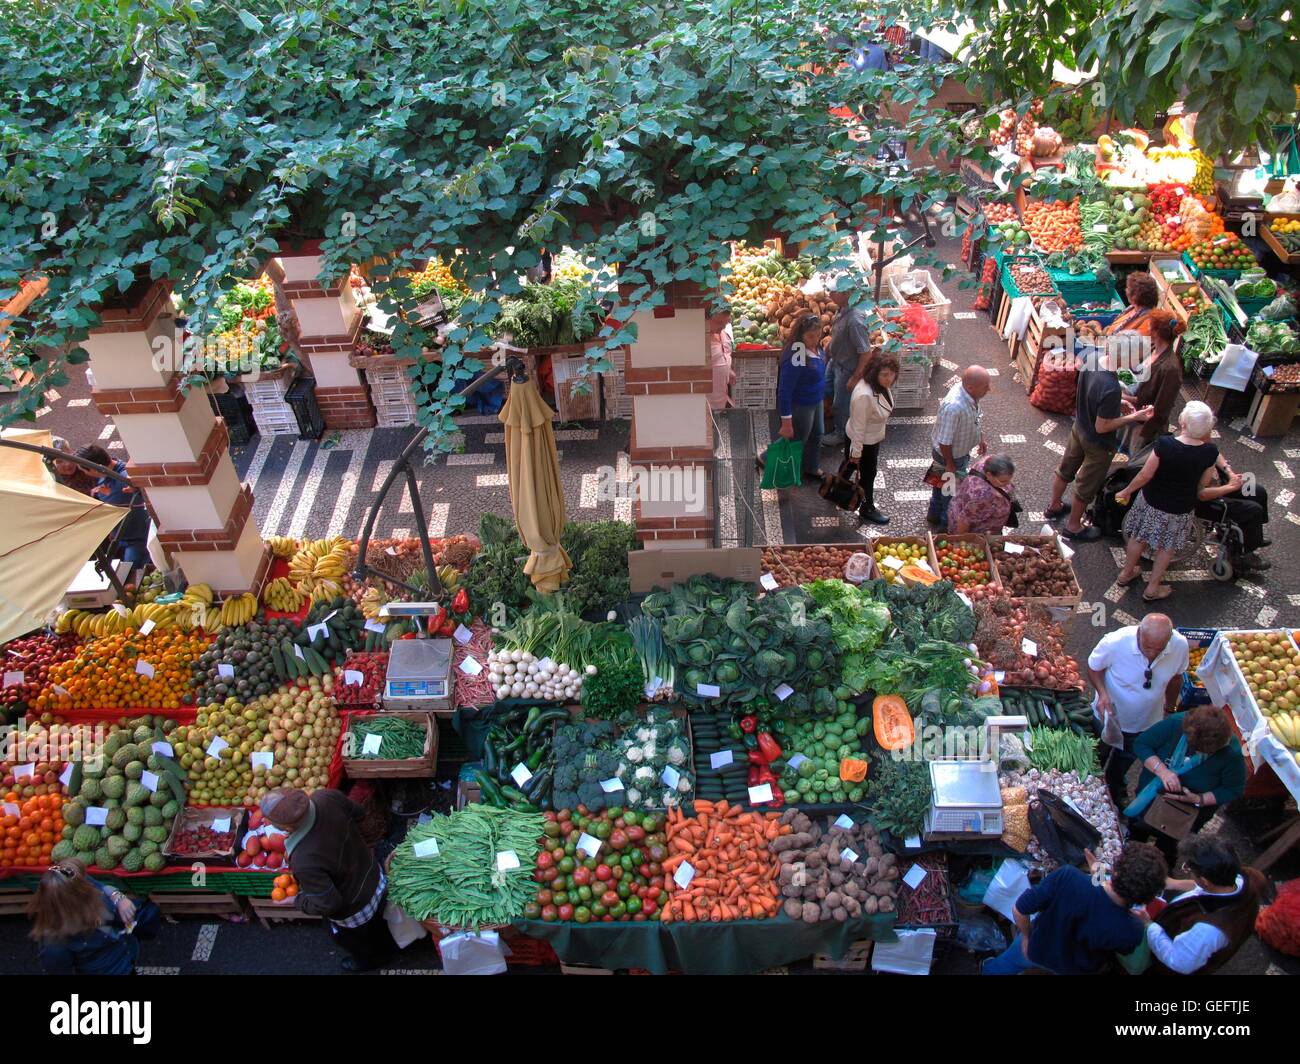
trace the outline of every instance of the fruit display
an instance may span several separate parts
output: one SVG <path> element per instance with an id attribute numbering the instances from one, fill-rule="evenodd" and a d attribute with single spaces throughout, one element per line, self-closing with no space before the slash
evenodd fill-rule
<path id="1" fill-rule="evenodd" d="M 1107 188 L 1104 193 L 1105 201 L 1109 215 L 1109 233 L 1113 238 L 1113 246 L 1120 250 L 1148 250 L 1139 246 L 1144 227 L 1153 221 L 1150 198 L 1145 192 L 1112 188 Z"/>
<path id="2" fill-rule="evenodd" d="M 70 659 L 76 654 L 79 643 L 77 637 L 67 634 L 50 636 L 42 634 L 13 640 L 4 646 L 0 654 L 0 669 L 3 673 L 4 686 L 0 691 L 0 706 L 25 706 L 39 695 L 45 686 L 51 669 L 56 665 Z"/>
<path id="3" fill-rule="evenodd" d="M 229 858 L 237 847 L 238 830 L 243 814 L 243 809 L 231 807 L 212 807 L 198 808 L 188 805 L 180 813 L 181 823 L 167 842 L 167 853 L 182 861 L 197 858 Z"/>
<path id="4" fill-rule="evenodd" d="M 1199 286 L 1191 286 L 1183 289 L 1176 298 L 1179 305 L 1190 315 L 1210 308 L 1210 302 L 1203 291 Z"/>
<path id="5" fill-rule="evenodd" d="M 268 582 L 263 591 L 262 602 L 267 609 L 288 614 L 296 614 L 301 608 L 306 598 L 287 577 L 278 577 Z"/>
<path id="6" fill-rule="evenodd" d="M 413 293 L 418 298 L 422 298 L 435 289 L 442 293 L 455 294 L 463 297 L 468 294 L 468 287 L 454 275 L 451 269 L 438 258 L 431 258 L 422 270 L 410 275 Z"/>
<path id="7" fill-rule="evenodd" d="M 818 579 L 844 579 L 849 558 L 864 551 L 865 547 L 826 545 L 764 547 L 762 551 L 762 565 L 765 574 L 770 574 L 780 587 L 791 587 L 805 584 Z"/>
<path id="8" fill-rule="evenodd" d="M 1192 263 L 1200 270 L 1242 270 L 1256 266 L 1255 256 L 1236 233 L 1222 233 L 1210 239 L 1192 244 L 1185 249 Z"/>
<path id="9" fill-rule="evenodd" d="M 204 338 L 195 352 L 198 363 L 195 368 L 200 372 L 234 375 L 258 370 L 267 371 L 279 369 L 285 362 L 293 360 L 289 345 L 282 337 L 277 321 L 273 282 L 263 275 L 252 282 L 240 283 L 218 300 L 216 307 L 219 323 L 215 331 Z"/>
<path id="10" fill-rule="evenodd" d="M 40 710 L 95 708 L 154 708 L 171 709 L 195 704 L 190 680 L 194 663 L 211 641 L 201 633 L 185 633 L 175 628 L 141 635 L 133 631 L 92 639 L 79 646 L 74 657 L 51 666 L 48 673 L 49 687 L 30 702 L 33 708 Z"/>
<path id="11" fill-rule="evenodd" d="M 1000 246 L 1007 249 L 1022 248 L 1028 248 L 1033 238 L 1017 217 L 1008 220 L 990 224 L 989 232 L 991 237 L 997 240 Z"/>
<path id="12" fill-rule="evenodd" d="M 175 759 L 153 749 L 155 742 L 163 742 L 175 723 L 159 716 L 142 718 L 111 730 L 103 744 L 102 755 L 74 764 L 67 788 L 69 798 L 62 808 L 64 823 L 61 840 L 51 853 L 54 860 L 73 856 L 104 871 L 120 867 L 127 872 L 160 871 L 164 866 L 163 846 L 170 834 L 173 821 L 186 801 L 186 771 Z M 102 810 L 103 824 L 91 824 L 93 810 Z"/>
<path id="13" fill-rule="evenodd" d="M 1300 758 L 1300 653 L 1285 630 L 1225 633 L 1225 637 L 1260 712 L 1264 716 L 1273 735 Z"/>
<path id="14" fill-rule="evenodd" d="M 290 561 L 289 578 L 302 596 L 308 597 L 314 603 L 337 596 L 343 591 L 343 577 L 349 566 L 352 552 L 352 544 L 341 537 L 334 536 L 329 538 L 302 542 Z"/>
<path id="15" fill-rule="evenodd" d="M 577 809 L 545 813 L 540 847 L 536 854 L 533 877 L 539 885 L 535 897 L 524 906 L 525 918 L 582 923 L 597 922 L 641 922 L 657 919 L 666 895 L 663 885 L 663 862 L 669 857 L 663 816 L 614 806 L 597 814 L 580 805 Z"/>
<path id="16" fill-rule="evenodd" d="M 870 718 L 858 716 L 851 703 L 842 702 L 836 716 L 801 723 L 788 727 L 782 742 L 783 757 L 778 767 L 780 786 L 788 804 L 831 804 L 862 801 L 866 793 L 865 775 L 858 774 L 853 765 L 864 761 L 863 740 L 870 727 Z"/>
<path id="17" fill-rule="evenodd" d="M 0 820 L 0 868 L 16 868 L 34 866 L 45 868 L 56 858 L 53 854 L 61 841 L 61 834 L 65 829 L 62 813 L 63 799 L 61 795 L 54 793 L 24 798 L 18 791 L 10 790 L 4 794 L 5 811 Z"/>
<path id="18" fill-rule="evenodd" d="M 389 655 L 386 651 L 350 653 L 336 671 L 334 679 L 334 697 L 338 706 L 372 706 L 377 703 L 382 693 L 385 681 Z M 355 682 L 356 676 L 348 677 L 348 673 L 360 674 L 361 682 Z"/>
<path id="19" fill-rule="evenodd" d="M 1197 675 L 1197 670 L 1205 656 L 1209 646 L 1189 647 L 1189 664 L 1187 672 L 1187 676 L 1189 680 L 1194 686 L 1203 687 L 1203 684 Z"/>
<path id="20" fill-rule="evenodd" d="M 293 904 L 293 899 L 299 894 L 299 885 L 291 873 L 281 873 L 273 880 L 273 888 L 270 896 L 272 901 Z"/>
<path id="21" fill-rule="evenodd" d="M 162 595 L 167 593 L 166 580 L 161 570 L 153 569 L 142 578 L 136 588 L 136 602 L 152 603 Z"/>
<path id="22" fill-rule="evenodd" d="M 301 633 L 298 626 L 288 622 L 254 621 L 244 625 L 223 629 L 193 664 L 196 704 L 207 705 L 233 697 L 242 702 L 272 693 L 291 677 L 282 647 Z M 297 657 L 290 648 L 289 656 Z"/>
<path id="23" fill-rule="evenodd" d="M 254 870 L 263 869 L 269 872 L 278 872 L 284 865 L 286 858 L 286 840 L 288 833 L 273 826 L 264 816 L 259 808 L 255 807 L 249 810 L 247 828 L 239 839 L 235 862 L 238 867 Z"/>
<path id="24" fill-rule="evenodd" d="M 1187 149 L 1165 146 L 1150 146 L 1146 152 L 1146 157 L 1153 164 L 1152 173 L 1162 181 L 1173 182 L 1188 186 L 1192 192 L 1206 197 L 1214 192 L 1213 161 L 1203 152 L 1198 149 Z"/>
<path id="25" fill-rule="evenodd" d="M 790 281 L 785 276 L 766 271 L 761 264 L 776 261 L 777 257 L 773 256 L 753 260 L 734 270 L 731 276 L 733 308 L 737 302 L 752 306 L 765 307 L 774 300 L 798 291 L 797 286 L 802 280 Z M 733 309 L 733 324 L 739 317 Z"/>
<path id="26" fill-rule="evenodd" d="M 731 322 L 735 344 L 750 344 L 766 347 L 776 347 L 779 342 L 779 327 L 776 323 L 767 321 L 765 315 L 765 303 L 741 298 L 733 298 L 731 302 Z"/>
<path id="27" fill-rule="evenodd" d="M 978 543 L 941 538 L 934 541 L 934 551 L 940 575 L 961 589 L 988 584 L 992 581 L 991 567 L 984 546 Z"/>
<path id="28" fill-rule="evenodd" d="M 1006 222 L 1019 222 L 1019 214 L 1013 203 L 997 202 L 988 202 L 983 204 L 981 208 L 986 220 L 990 225 L 994 225 Z"/>
<path id="29" fill-rule="evenodd" d="M 765 311 L 767 320 L 778 323 L 782 342 L 786 339 L 801 317 L 811 315 L 819 317 L 823 327 L 822 343 L 829 343 L 832 322 L 838 310 L 828 294 L 810 296 L 795 289 L 787 289 L 768 304 Z"/>
<path id="30" fill-rule="evenodd" d="M 1288 256 L 1300 255 L 1300 218 L 1292 218 L 1288 219 L 1278 219 L 1269 223 L 1268 230 L 1276 239 Z"/>
<path id="31" fill-rule="evenodd" d="M 1049 202 L 1037 201 L 1026 204 L 1024 216 L 1024 228 L 1028 231 L 1036 247 L 1049 252 L 1078 250 L 1082 245 L 1082 234 L 1078 200 Z"/>
<path id="32" fill-rule="evenodd" d="M 928 546 L 924 543 L 898 541 L 893 543 L 877 540 L 873 554 L 878 575 L 889 583 L 901 582 L 900 572 L 907 566 L 919 566 L 923 563 L 928 566 Z"/>
<path id="33" fill-rule="evenodd" d="M 1003 586 L 1013 598 L 1037 598 L 1071 596 L 1079 592 L 1070 562 L 1063 557 L 1054 541 L 1046 537 L 1022 536 L 991 545 L 997 572 Z"/>

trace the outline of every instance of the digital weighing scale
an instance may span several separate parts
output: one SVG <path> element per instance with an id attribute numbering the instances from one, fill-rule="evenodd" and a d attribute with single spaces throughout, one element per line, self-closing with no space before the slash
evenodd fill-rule
<path id="1" fill-rule="evenodd" d="M 384 688 L 383 705 L 386 710 L 450 710 L 452 686 L 452 644 L 450 638 L 420 639 L 396 640 L 391 644 Z"/>
<path id="2" fill-rule="evenodd" d="M 927 840 L 975 838 L 1000 838 L 1003 832 L 1002 804 L 996 761 L 970 760 L 966 761 L 929 761 L 932 790 L 931 806 L 924 821 L 924 835 Z"/>

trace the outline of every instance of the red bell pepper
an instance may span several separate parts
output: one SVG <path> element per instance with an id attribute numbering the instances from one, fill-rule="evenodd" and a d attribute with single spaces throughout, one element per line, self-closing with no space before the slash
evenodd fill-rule
<path id="1" fill-rule="evenodd" d="M 774 786 L 778 783 L 778 778 L 767 766 L 763 766 L 751 771 L 755 779 L 748 786 L 756 786 L 766 783 L 770 784 Z"/>
<path id="2" fill-rule="evenodd" d="M 758 725 L 757 716 L 743 716 L 740 721 L 740 727 L 744 733 L 751 734 L 756 731 Z"/>
<path id="3" fill-rule="evenodd" d="M 455 594 L 452 601 L 452 611 L 457 614 L 464 614 L 468 612 L 470 607 L 470 600 L 467 592 L 464 588 L 460 588 Z"/>
<path id="4" fill-rule="evenodd" d="M 455 619 L 451 617 L 446 617 L 438 629 L 438 636 L 447 637 L 453 636 L 457 626 Z"/>
<path id="5" fill-rule="evenodd" d="M 751 749 L 747 751 L 747 757 L 750 764 L 755 766 L 766 767 L 769 761 L 762 753 L 759 749 Z"/>
<path id="6" fill-rule="evenodd" d="M 439 605 L 427 618 L 427 630 L 430 635 L 435 634 L 442 624 L 447 615 L 445 610 Z"/>
<path id="7" fill-rule="evenodd" d="M 768 763 L 782 758 L 782 750 L 770 733 L 766 732 L 760 732 L 757 737 L 759 750 Z"/>
<path id="8" fill-rule="evenodd" d="M 758 777 L 760 772 L 762 771 L 762 767 L 757 765 L 751 765 L 748 772 L 747 781 L 747 786 L 752 787 L 758 785 L 759 781 Z"/>
<path id="9" fill-rule="evenodd" d="M 779 807 L 784 805 L 784 795 L 782 790 L 778 784 L 772 782 L 771 788 L 773 799 L 769 804 L 773 807 Z"/>

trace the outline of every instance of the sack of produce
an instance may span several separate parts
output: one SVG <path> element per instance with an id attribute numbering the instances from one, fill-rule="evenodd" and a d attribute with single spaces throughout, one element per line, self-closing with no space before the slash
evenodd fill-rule
<path id="1" fill-rule="evenodd" d="M 1047 412 L 1062 414 L 1071 414 L 1075 411 L 1077 384 L 1076 360 L 1058 350 L 1045 349 L 1040 359 L 1033 390 L 1030 396 L 1031 405 Z"/>

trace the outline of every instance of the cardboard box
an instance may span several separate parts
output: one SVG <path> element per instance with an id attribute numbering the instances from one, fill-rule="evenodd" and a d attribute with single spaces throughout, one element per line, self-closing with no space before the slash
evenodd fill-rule
<path id="1" fill-rule="evenodd" d="M 633 593 L 646 593 L 658 587 L 665 589 L 688 580 L 691 576 L 707 574 L 756 584 L 761 574 L 761 550 L 757 548 L 718 548 L 713 549 L 661 550 L 630 551 L 628 555 L 630 588 Z"/>

